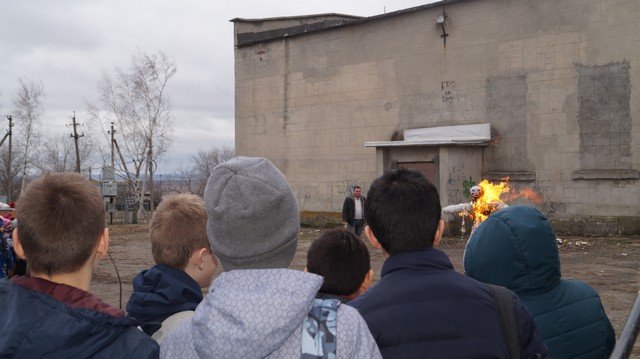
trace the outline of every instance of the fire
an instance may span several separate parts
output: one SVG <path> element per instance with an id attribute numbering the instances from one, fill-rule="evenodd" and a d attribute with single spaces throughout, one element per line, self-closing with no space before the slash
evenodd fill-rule
<path id="1" fill-rule="evenodd" d="M 511 189 L 508 184 L 508 179 L 495 185 L 487 180 L 482 180 L 478 185 L 483 189 L 483 195 L 474 202 L 472 212 L 475 224 L 477 224 L 485 220 L 493 211 L 497 209 L 500 204 L 505 202 L 500 198 L 504 194 L 509 193 Z"/>
<path id="2" fill-rule="evenodd" d="M 473 202 L 473 207 L 470 215 L 474 220 L 474 225 L 477 225 L 486 219 L 491 213 L 504 207 L 506 203 L 511 202 L 519 198 L 526 199 L 533 203 L 539 204 L 543 202 L 540 195 L 530 188 L 525 188 L 519 191 L 513 191 L 509 185 L 508 178 L 504 178 L 499 184 L 493 184 L 487 180 L 483 180 L 477 185 L 482 188 L 483 192 L 482 196 Z"/>
<path id="3" fill-rule="evenodd" d="M 522 198 L 527 199 L 531 202 L 537 204 L 541 204 L 543 201 L 540 195 L 533 190 L 529 188 L 525 188 L 520 191 L 515 193 L 510 193 L 505 200 L 506 201 L 510 202 L 519 198 Z"/>
<path id="4" fill-rule="evenodd" d="M 513 190 L 509 185 L 508 178 L 504 178 L 497 184 L 492 183 L 485 179 L 478 184 L 470 188 L 469 191 L 472 201 L 468 203 L 463 203 L 454 205 L 450 205 L 443 208 L 443 213 L 458 213 L 462 218 L 462 226 L 461 231 L 464 235 L 465 229 L 465 217 L 468 216 L 473 220 L 472 233 L 478 225 L 486 219 L 490 214 L 503 208 L 508 207 L 508 203 L 518 199 L 528 200 L 530 205 L 533 203 L 538 204 L 542 203 L 542 199 L 540 195 L 530 188 L 525 188 L 521 190 Z"/>

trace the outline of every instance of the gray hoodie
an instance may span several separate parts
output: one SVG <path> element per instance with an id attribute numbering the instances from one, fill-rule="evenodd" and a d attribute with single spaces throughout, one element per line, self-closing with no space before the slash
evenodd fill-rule
<path id="1" fill-rule="evenodd" d="M 313 274 L 287 269 L 261 269 L 259 270 L 235 270 L 223 273 L 213 282 L 208 294 L 197 308 L 193 317 L 167 336 L 161 346 L 161 357 L 186 359 L 191 358 L 301 358 L 302 324 L 322 283 L 322 277 Z M 340 305 L 337 314 L 337 358 L 382 358 L 377 345 L 363 319 L 355 309 L 346 305 Z"/>

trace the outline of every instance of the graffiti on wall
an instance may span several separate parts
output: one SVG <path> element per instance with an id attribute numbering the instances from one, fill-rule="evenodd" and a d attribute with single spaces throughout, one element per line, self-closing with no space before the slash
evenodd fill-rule
<path id="1" fill-rule="evenodd" d="M 471 176 L 469 178 L 464 180 L 463 183 L 463 193 L 464 197 L 468 200 L 471 200 L 470 193 L 470 189 L 477 184 L 476 181 L 473 180 Z"/>
<path id="2" fill-rule="evenodd" d="M 442 81 L 441 84 L 442 98 L 442 102 L 446 104 L 452 104 L 455 98 L 453 94 L 453 90 L 456 86 L 456 82 L 452 80 L 453 81 Z"/>
<path id="3" fill-rule="evenodd" d="M 566 213 L 567 209 L 565 203 L 557 200 L 556 196 L 552 192 L 552 187 L 536 184 L 533 189 L 542 197 L 542 202 L 539 209 L 548 216 L 552 216 L 555 214 L 561 214 Z"/>
<path id="4" fill-rule="evenodd" d="M 301 211 L 309 210 L 332 211 L 337 211 L 341 210 L 343 201 L 345 197 L 352 195 L 354 187 L 358 185 L 364 190 L 369 187 L 370 182 L 365 182 L 354 180 L 345 180 L 343 181 L 336 181 L 331 183 L 326 186 L 326 190 L 320 190 L 319 186 L 302 186 L 295 190 L 296 198 Z"/>
<path id="5" fill-rule="evenodd" d="M 464 164 L 459 164 L 452 167 L 448 174 L 446 195 L 447 203 L 457 203 L 461 202 L 464 196 L 463 193 L 465 179 L 462 178 L 462 173 L 464 168 Z"/>

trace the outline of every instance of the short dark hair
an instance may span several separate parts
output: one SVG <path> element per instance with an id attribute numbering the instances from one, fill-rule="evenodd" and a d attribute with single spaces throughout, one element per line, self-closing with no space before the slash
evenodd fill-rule
<path id="1" fill-rule="evenodd" d="M 149 228 L 149 232 L 153 257 L 156 263 L 183 270 L 187 266 L 188 262 L 194 251 L 203 248 L 210 250 L 210 245 L 207 238 L 206 229 L 207 216 L 203 199 L 193 194 L 171 194 L 163 197 L 161 202 L 153 214 Z"/>
<path id="2" fill-rule="evenodd" d="M 307 271 L 324 277 L 324 281 L 320 291 L 329 294 L 346 296 L 355 293 L 360 287 L 370 269 L 370 255 L 365 243 L 354 234 L 343 229 L 331 229 L 325 231 L 316 239 L 312 242 L 307 255 Z"/>
<path id="3" fill-rule="evenodd" d="M 441 206 L 438 192 L 434 185 L 427 180 L 422 173 L 415 170 L 401 168 L 387 172 L 373 182 L 367 194 L 367 200 L 365 204 L 365 215 L 368 226 L 386 252 L 392 255 L 399 252 L 424 250 L 433 246 L 433 242 L 441 216 Z"/>
<path id="4" fill-rule="evenodd" d="M 352 188 L 355 190 L 356 189 L 360 189 L 362 188 L 358 185 L 356 185 Z"/>
<path id="5" fill-rule="evenodd" d="M 78 173 L 56 173 L 45 175 L 31 182 L 20 196 L 16 206 L 18 221 L 18 235 L 29 266 L 32 272 L 49 275 L 75 272 L 81 268 L 91 256 L 105 227 L 105 206 L 98 187 Z"/>

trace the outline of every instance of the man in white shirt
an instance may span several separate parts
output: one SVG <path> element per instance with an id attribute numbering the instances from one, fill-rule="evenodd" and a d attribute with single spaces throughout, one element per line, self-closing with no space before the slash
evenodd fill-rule
<path id="1" fill-rule="evenodd" d="M 342 217 L 344 222 L 348 225 L 349 229 L 359 237 L 361 234 L 364 227 L 364 207 L 366 198 L 361 196 L 361 186 L 354 186 L 353 195 L 346 198 L 343 205 Z"/>

